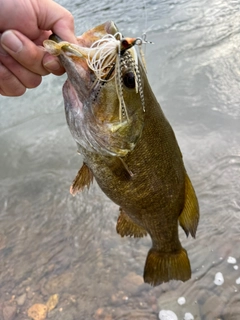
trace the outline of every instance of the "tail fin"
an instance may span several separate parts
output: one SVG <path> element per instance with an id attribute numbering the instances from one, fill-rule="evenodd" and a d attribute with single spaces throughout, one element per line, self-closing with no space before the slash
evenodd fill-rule
<path id="1" fill-rule="evenodd" d="M 181 250 L 177 252 L 167 253 L 161 252 L 155 249 L 151 248 L 149 251 L 146 261 L 144 271 L 144 281 L 154 286 L 156 286 L 164 282 L 167 282 L 174 279 L 177 280 L 186 281 L 191 278 L 191 269 L 190 264 L 187 253 L 185 249 L 181 248 Z"/>

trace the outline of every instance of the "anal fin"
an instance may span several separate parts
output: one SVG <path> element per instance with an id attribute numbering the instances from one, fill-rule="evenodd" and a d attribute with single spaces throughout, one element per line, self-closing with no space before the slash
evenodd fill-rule
<path id="1" fill-rule="evenodd" d="M 198 224 L 199 220 L 199 207 L 197 198 L 194 189 L 188 176 L 186 172 L 185 177 L 185 200 L 184 207 L 179 217 L 179 222 L 181 226 L 185 232 L 188 237 L 189 233 L 194 237 L 195 237 Z"/>
<path id="2" fill-rule="evenodd" d="M 120 213 L 117 222 L 116 230 L 118 234 L 119 234 L 123 237 L 125 236 L 142 237 L 147 236 L 147 234 L 146 230 L 132 221 L 130 217 L 126 214 L 122 208 L 120 208 Z"/>
<path id="3" fill-rule="evenodd" d="M 93 180 L 93 176 L 92 172 L 89 168 L 84 162 L 73 182 L 70 188 L 70 193 L 74 196 L 79 192 L 81 192 L 85 186 L 88 188 L 89 188 Z"/>

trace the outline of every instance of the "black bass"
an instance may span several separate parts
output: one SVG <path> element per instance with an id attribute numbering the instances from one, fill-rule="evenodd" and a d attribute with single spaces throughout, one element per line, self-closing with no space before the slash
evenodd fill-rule
<path id="1" fill-rule="evenodd" d="M 152 248 L 149 250 L 144 269 L 144 281 L 155 286 L 173 279 L 185 281 L 191 277 L 191 268 L 187 253 L 179 241 L 178 228 L 178 222 L 187 235 L 195 236 L 199 219 L 199 211 L 198 202 L 193 187 L 185 169 L 180 150 L 173 131 L 153 93 L 147 79 L 145 70 L 135 48 L 142 40 L 138 38 L 123 38 L 112 21 L 108 22 L 82 34 L 78 39 L 79 46 L 59 40 L 55 35 L 51 40 L 46 40 L 44 44 L 49 52 L 58 56 L 67 73 L 68 77 L 63 89 L 66 117 L 68 125 L 84 161 L 71 188 L 72 195 L 82 190 L 85 186 L 89 187 L 94 177 L 102 190 L 110 199 L 120 206 L 120 212 L 116 228 L 117 232 L 122 236 L 142 237 L 149 234 L 152 240 Z"/>

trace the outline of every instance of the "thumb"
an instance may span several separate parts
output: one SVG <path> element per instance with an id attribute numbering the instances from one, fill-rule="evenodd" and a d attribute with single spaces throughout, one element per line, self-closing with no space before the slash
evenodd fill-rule
<path id="1" fill-rule="evenodd" d="M 38 22 L 39 28 L 43 30 L 51 30 L 57 35 L 65 41 L 73 43 L 78 43 L 74 34 L 74 19 L 71 13 L 67 10 L 55 2 L 50 0 L 39 0 L 39 13 L 37 18 Z"/>

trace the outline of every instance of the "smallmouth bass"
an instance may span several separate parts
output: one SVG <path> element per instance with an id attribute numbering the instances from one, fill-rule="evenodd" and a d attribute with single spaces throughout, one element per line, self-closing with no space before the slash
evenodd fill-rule
<path id="1" fill-rule="evenodd" d="M 144 67 L 136 52 L 135 47 L 141 39 L 123 38 L 112 21 L 106 23 L 88 31 L 78 38 L 79 46 L 62 41 L 56 35 L 43 43 L 47 51 L 58 56 L 67 73 L 68 77 L 63 89 L 66 117 L 69 128 L 77 144 L 78 150 L 83 156 L 84 161 L 69 191 L 74 195 L 85 187 L 89 187 L 94 177 L 104 193 L 113 201 L 120 206 L 120 213 L 117 222 L 116 230 L 122 236 L 142 237 L 149 234 L 152 240 L 152 247 L 148 253 L 144 270 L 144 281 L 154 286 L 173 279 L 185 281 L 191 278 L 191 268 L 186 250 L 181 245 L 178 235 L 178 222 L 186 234 L 195 237 L 199 218 L 199 209 L 196 195 L 183 163 L 182 156 L 173 131 L 162 111 L 149 85 Z"/>

